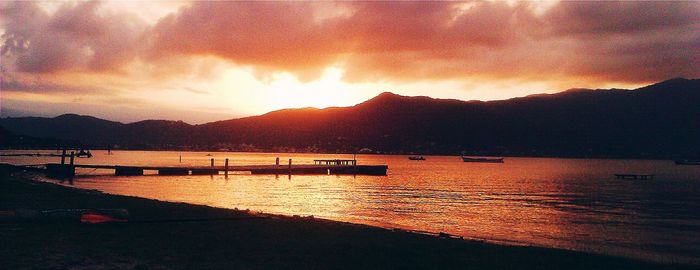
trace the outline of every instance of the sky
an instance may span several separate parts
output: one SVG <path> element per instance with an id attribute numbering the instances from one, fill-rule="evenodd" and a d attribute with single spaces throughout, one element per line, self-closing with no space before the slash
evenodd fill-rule
<path id="1" fill-rule="evenodd" d="M 125 122 L 153 119 L 182 120 L 193 124 L 260 114 L 285 108 L 351 106 L 387 91 L 403 95 L 468 100 L 497 100 L 542 93 L 553 93 L 573 88 L 634 88 L 675 77 L 700 78 L 700 1 L 678 2 L 583 2 L 527 1 L 409 2 L 327 2 L 99 1 L 0 2 L 0 116 L 55 116 L 65 113 L 85 114 Z"/>

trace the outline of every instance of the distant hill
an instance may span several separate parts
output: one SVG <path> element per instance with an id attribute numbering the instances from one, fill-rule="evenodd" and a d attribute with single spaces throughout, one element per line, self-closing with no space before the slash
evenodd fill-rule
<path id="1" fill-rule="evenodd" d="M 196 125 L 191 125 L 181 122 L 152 120 L 126 124 L 86 116 L 64 115 L 54 118 L 41 118 L 33 117 L 0 119 L 0 125 L 17 134 L 80 141 L 95 148 L 118 145 L 124 148 L 153 149 L 209 149 L 288 151 L 353 152 L 364 147 L 387 153 L 457 154 L 461 151 L 476 155 L 668 158 L 683 156 L 696 156 L 700 154 L 700 80 L 673 79 L 633 90 L 613 89 L 606 90 L 574 89 L 555 94 L 539 95 L 490 102 L 436 99 L 425 97 L 408 97 L 385 93 L 352 107 L 289 109 L 271 112 L 263 115 Z"/>
<path id="2" fill-rule="evenodd" d="M 53 138 L 37 138 L 29 136 L 23 135 L 17 135 L 7 130 L 0 126 L 0 149 L 52 149 L 57 147 L 61 145 L 75 148 L 80 146 L 80 142 L 72 141 L 61 140 Z"/>
<path id="3" fill-rule="evenodd" d="M 180 121 L 148 120 L 128 124 L 100 119 L 95 117 L 72 114 L 65 114 L 53 118 L 31 117 L 6 118 L 0 119 L 0 125 L 14 133 L 37 137 L 48 137 L 66 140 L 76 140 L 87 146 L 106 148 L 116 146 L 135 149 L 150 149 L 167 148 L 176 149 L 181 145 L 190 143 L 189 138 L 193 131 L 193 126 Z"/>

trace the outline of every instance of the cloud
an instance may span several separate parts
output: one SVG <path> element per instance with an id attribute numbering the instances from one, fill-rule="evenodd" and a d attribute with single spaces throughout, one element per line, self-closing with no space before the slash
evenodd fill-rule
<path id="1" fill-rule="evenodd" d="M 630 82 L 644 82 L 679 76 L 697 76 L 700 41 L 698 2 L 560 2 L 538 16 L 532 3 L 476 2 L 465 3 L 445 2 L 353 2 L 336 4 L 335 10 L 345 10 L 344 15 L 317 21 L 318 3 L 220 2 L 195 2 L 190 6 L 161 20 L 151 31 L 151 56 L 157 58 L 175 54 L 214 55 L 242 65 L 248 65 L 267 71 L 288 71 L 308 79 L 315 79 L 324 67 L 340 64 L 345 68 L 347 81 L 372 81 L 385 80 L 404 81 L 473 78 L 525 78 L 544 79 L 553 75 L 557 76 Z"/>
<path id="2" fill-rule="evenodd" d="M 634 82 L 646 82 L 657 81 L 674 77 L 689 77 L 694 78 L 700 76 L 700 33 L 700 2 L 630 2 L 562 2 L 550 9 L 544 17 L 547 23 L 550 39 L 575 41 L 571 61 L 566 66 L 566 74 L 586 76 L 590 76 L 603 80 Z"/>
<path id="3" fill-rule="evenodd" d="M 321 24 L 314 19 L 314 3 L 302 2 L 225 2 L 203 1 L 194 3 L 189 7 L 182 9 L 179 13 L 170 15 L 160 20 L 148 34 L 150 48 L 149 59 L 166 58 L 174 54 L 197 55 L 202 56 L 213 55 L 227 59 L 241 65 L 251 65 L 259 68 L 294 72 L 300 75 L 307 74 L 311 77 L 317 77 L 327 64 L 335 61 L 342 49 L 342 41 L 333 36 L 332 22 L 325 21 Z"/>
<path id="4" fill-rule="evenodd" d="M 603 1 L 594 3 L 573 1 L 563 1 L 548 11 L 545 17 L 556 34 L 581 35 L 593 35 L 598 36 L 608 34 L 612 35 L 629 34 L 642 34 L 652 31 L 668 29 L 676 29 L 691 26 L 697 27 L 700 22 L 700 4 L 696 1 L 611 1 Z"/>
<path id="5" fill-rule="evenodd" d="M 195 1 L 149 26 L 130 14 L 102 10 L 99 2 L 64 3 L 51 15 L 32 2 L 16 2 L 3 5 L 2 64 L 17 72 L 38 73 L 75 72 L 112 72 L 131 67 L 134 62 L 169 74 L 191 69 L 187 59 L 194 58 L 216 59 L 251 68 L 255 74 L 264 77 L 277 72 L 291 72 L 302 81 L 316 80 L 329 65 L 344 69 L 346 82 L 489 79 L 558 80 L 581 79 L 640 83 L 680 76 L 697 78 L 700 67 L 700 2 L 560 2 L 542 10 L 533 2 L 406 2 L 235 2 Z"/>
<path id="6" fill-rule="evenodd" d="M 4 5 L 0 10 L 6 17 L 2 21 L 3 34 L 1 52 L 4 65 L 11 65 L 16 72 L 47 73 L 66 71 L 112 71 L 133 60 L 139 53 L 141 35 L 146 28 L 145 24 L 136 17 L 123 13 L 112 13 L 100 10 L 100 3 L 95 1 L 72 3 L 63 3 L 53 14 L 49 14 L 33 2 L 14 2 Z"/>
<path id="7" fill-rule="evenodd" d="M 191 87 L 182 87 L 182 89 L 192 93 L 199 94 L 210 94 L 210 92 L 203 90 L 198 89 Z"/>
<path id="8" fill-rule="evenodd" d="M 461 56 L 471 48 L 500 48 L 520 38 L 519 29 L 530 26 L 535 21 L 524 5 L 512 8 L 503 3 L 480 3 L 466 10 L 460 10 L 451 2 L 357 2 L 336 4 L 335 9 L 348 11 L 343 15 L 318 20 L 320 6 L 328 3 L 270 2 L 195 2 L 190 6 L 159 21 L 149 32 L 150 59 L 166 58 L 175 55 L 214 55 L 234 62 L 240 65 L 251 65 L 263 71 L 287 71 L 296 74 L 301 80 L 317 78 L 325 68 L 336 63 L 347 63 L 347 69 L 360 69 L 372 75 L 376 71 L 390 78 L 401 75 L 381 69 L 381 65 L 365 66 L 356 64 L 381 61 L 384 66 L 392 64 L 385 61 L 386 56 L 402 54 L 406 57 L 413 55 L 427 56 L 436 60 Z M 359 75 L 347 77 L 361 79 Z M 414 60 L 408 58 L 396 60 Z"/>
<path id="9" fill-rule="evenodd" d="M 70 95 L 79 93 L 84 94 L 102 94 L 112 92 L 103 87 L 82 85 L 76 82 L 70 83 L 60 80 L 55 80 L 51 78 L 44 78 L 41 76 L 17 76 L 18 74 L 13 73 L 3 70 L 0 74 L 0 90 L 5 93 L 12 92 L 42 93 L 59 94 L 65 94 Z"/>
<path id="10" fill-rule="evenodd" d="M 102 89 L 97 89 L 93 87 L 81 86 L 73 86 L 61 84 L 47 83 L 39 81 L 28 82 L 14 81 L 10 81 L 2 80 L 0 83 L 0 90 L 7 92 L 24 92 L 47 93 L 63 93 L 67 94 L 82 93 L 93 93 L 98 92 Z"/>

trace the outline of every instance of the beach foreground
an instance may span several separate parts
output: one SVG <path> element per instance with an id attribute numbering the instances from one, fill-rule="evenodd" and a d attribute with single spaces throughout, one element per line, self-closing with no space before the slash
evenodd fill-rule
<path id="1" fill-rule="evenodd" d="M 438 237 L 320 219 L 253 214 L 248 212 L 106 194 L 94 191 L 75 189 L 47 183 L 33 181 L 31 173 L 4 171 L 0 183 L 0 210 L 83 208 L 127 208 L 131 215 L 129 222 L 91 225 L 72 221 L 35 221 L 5 220 L 0 223 L 0 237 L 3 241 L 0 250 L 1 268 L 12 269 L 34 268 L 65 269 L 195 269 L 228 268 L 241 269 L 280 268 L 306 269 L 349 268 L 494 269 L 692 269 L 692 266 L 659 264 L 623 258 L 544 248 L 504 246 L 466 240 Z"/>

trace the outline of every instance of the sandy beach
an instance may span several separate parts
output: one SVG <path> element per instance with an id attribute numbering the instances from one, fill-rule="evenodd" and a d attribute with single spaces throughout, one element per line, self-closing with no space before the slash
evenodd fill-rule
<path id="1" fill-rule="evenodd" d="M 23 209 L 125 208 L 130 212 L 129 222 L 91 225 L 69 220 L 31 221 L 7 218 L 0 223 L 0 237 L 3 241 L 0 256 L 4 269 L 336 269 L 340 268 L 357 269 L 632 269 L 695 269 L 691 266 L 660 264 L 623 258 L 536 247 L 501 246 L 482 242 L 440 237 L 306 217 L 291 217 L 261 214 L 180 203 L 172 203 L 133 197 L 112 195 L 90 190 L 82 190 L 33 180 L 33 173 L 4 171 L 0 183 L 0 211 Z"/>

